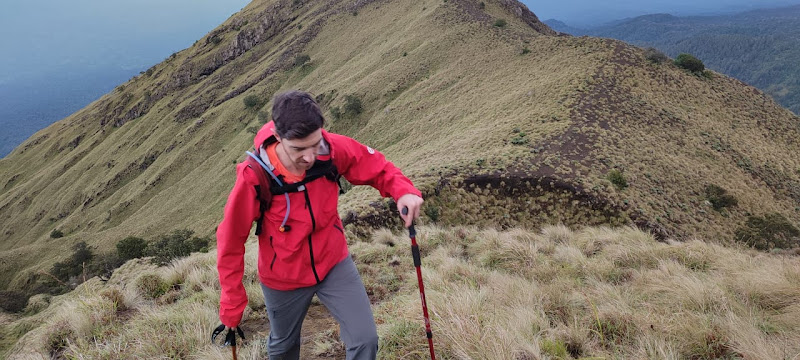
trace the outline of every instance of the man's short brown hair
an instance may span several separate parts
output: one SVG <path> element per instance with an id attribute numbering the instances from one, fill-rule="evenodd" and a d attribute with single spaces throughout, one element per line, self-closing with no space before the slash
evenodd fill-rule
<path id="1" fill-rule="evenodd" d="M 277 94 L 273 99 L 272 116 L 277 134 L 282 138 L 290 140 L 304 138 L 319 129 L 323 127 L 325 121 L 320 108 L 313 98 L 310 93 L 295 90 Z"/>

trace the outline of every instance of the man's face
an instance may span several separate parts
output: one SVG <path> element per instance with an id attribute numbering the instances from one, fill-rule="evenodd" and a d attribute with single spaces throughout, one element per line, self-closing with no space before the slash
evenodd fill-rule
<path id="1" fill-rule="evenodd" d="M 296 139 L 282 139 L 276 135 L 276 136 L 280 142 L 279 144 L 288 156 L 293 165 L 299 170 L 307 170 L 312 167 L 318 155 L 320 146 L 322 139 L 322 129 L 317 130 L 304 138 Z"/>

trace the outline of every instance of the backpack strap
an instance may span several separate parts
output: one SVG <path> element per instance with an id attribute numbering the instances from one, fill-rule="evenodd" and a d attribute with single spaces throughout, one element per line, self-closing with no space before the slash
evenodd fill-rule
<path id="1" fill-rule="evenodd" d="M 258 181 L 258 185 L 255 185 L 256 196 L 260 203 L 259 210 L 259 217 L 257 222 L 255 235 L 260 235 L 263 229 L 263 222 L 264 214 L 269 208 L 273 195 L 270 190 L 271 188 L 270 181 L 267 177 L 266 171 L 262 167 L 254 158 L 247 156 L 245 162 L 255 173 Z"/>
<path id="2" fill-rule="evenodd" d="M 323 161 L 317 160 L 311 169 L 307 171 L 303 180 L 293 183 L 280 185 L 276 182 L 272 180 L 270 190 L 273 195 L 280 195 L 293 192 L 303 191 L 304 185 L 317 179 L 323 177 L 340 185 L 338 180 L 340 176 L 337 169 L 332 160 L 327 160 Z"/>
<path id="3" fill-rule="evenodd" d="M 285 183 L 282 175 L 276 175 L 270 171 L 270 177 L 267 176 L 267 164 L 262 163 L 260 159 L 257 159 L 255 154 L 247 152 L 248 155 L 245 160 L 246 165 L 255 171 L 259 185 L 255 185 L 256 196 L 259 201 L 259 215 L 257 222 L 255 235 L 260 235 L 263 230 L 264 215 L 271 205 L 272 196 L 277 195 L 285 195 L 287 203 L 287 210 L 282 223 L 278 230 L 282 232 L 289 231 L 290 227 L 286 224 L 289 214 L 290 205 L 288 193 L 302 191 L 306 188 L 304 185 L 321 177 L 324 177 L 338 184 L 339 190 L 339 194 L 343 194 L 341 183 L 339 182 L 340 176 L 337 169 L 332 160 L 316 161 L 312 168 L 307 171 L 303 180 L 299 182 L 290 184 Z"/>

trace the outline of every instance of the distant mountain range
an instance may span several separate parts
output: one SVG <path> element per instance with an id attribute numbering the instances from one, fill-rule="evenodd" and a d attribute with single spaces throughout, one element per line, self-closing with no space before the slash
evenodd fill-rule
<path id="1" fill-rule="evenodd" d="M 765 91 L 796 114 L 800 114 L 800 40 L 800 5 L 790 7 L 756 10 L 732 15 L 679 17 L 667 14 L 652 14 L 617 21 L 594 28 L 584 29 L 573 27 L 554 19 L 545 21 L 553 30 L 578 36 L 585 35 L 618 39 L 643 47 L 655 47 L 673 58 L 680 53 L 690 53 L 703 60 L 708 68 L 734 77 Z"/>

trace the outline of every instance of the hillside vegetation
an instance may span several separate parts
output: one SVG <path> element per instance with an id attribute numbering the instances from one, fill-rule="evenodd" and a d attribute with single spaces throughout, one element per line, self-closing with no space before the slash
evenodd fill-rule
<path id="1" fill-rule="evenodd" d="M 501 229 L 516 227 L 534 229 L 546 224 L 581 225 L 633 225 L 652 232 L 661 240 L 701 238 L 730 245 L 737 239 L 766 248 L 796 248 L 800 193 L 800 119 L 756 89 L 723 75 L 697 76 L 671 64 L 650 62 L 642 49 L 615 40 L 558 36 L 515 0 L 426 2 L 410 1 L 289 1 L 257 0 L 190 47 L 174 55 L 85 108 L 36 134 L 0 162 L 0 287 L 30 292 L 45 280 L 52 265 L 66 259 L 74 245 L 83 241 L 100 253 L 113 251 L 117 242 L 131 235 L 151 240 L 177 229 L 188 229 L 201 237 L 212 236 L 234 178 L 234 166 L 251 146 L 253 134 L 268 118 L 273 93 L 298 88 L 313 92 L 326 111 L 329 129 L 351 136 L 386 153 L 425 192 L 425 221 L 443 226 L 468 225 Z M 395 210 L 372 189 L 354 188 L 340 198 L 340 211 L 353 238 L 368 239 L 373 229 L 397 226 Z"/>
<path id="2" fill-rule="evenodd" d="M 736 78 L 763 90 L 796 114 L 800 114 L 800 62 L 796 61 L 800 54 L 800 5 L 785 8 L 757 10 L 734 15 L 680 17 L 664 14 L 647 15 L 615 22 L 609 25 L 586 30 L 568 27 L 564 23 L 547 21 L 557 30 L 575 35 L 587 35 L 618 39 L 643 47 L 653 46 L 673 57 L 681 53 L 690 53 L 702 59 L 709 68 Z"/>
<path id="3" fill-rule="evenodd" d="M 697 241 L 663 243 L 633 228 L 610 229 L 603 227 L 572 231 L 562 226 L 548 226 L 539 232 L 517 229 L 505 231 L 423 226 L 419 232 L 424 280 L 437 354 L 441 359 L 570 359 L 607 358 L 648 359 L 792 359 L 800 353 L 800 304 L 800 263 L 795 256 L 772 255 Z M 7 320 L 2 329 L 6 347 L 13 342 L 7 359 L 71 358 L 102 359 L 183 358 L 230 359 L 230 350 L 209 344 L 210 332 L 216 326 L 219 295 L 214 254 L 197 254 L 161 268 L 137 260 L 126 263 L 108 282 L 89 281 L 69 295 L 39 299 L 30 305 L 28 317 Z M 424 359 L 428 353 L 414 269 L 406 234 L 395 234 L 383 229 L 364 241 L 350 243 L 352 251 L 373 303 L 379 334 L 381 359 Z M 249 340 L 238 349 L 240 359 L 266 359 L 263 345 L 268 329 L 264 304 L 256 274 L 256 238 L 248 242 L 245 284 L 250 300 L 242 325 Z M 344 347 L 338 340 L 338 327 L 322 305 L 315 301 L 303 326 L 302 359 L 343 358 Z"/>

